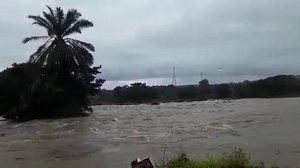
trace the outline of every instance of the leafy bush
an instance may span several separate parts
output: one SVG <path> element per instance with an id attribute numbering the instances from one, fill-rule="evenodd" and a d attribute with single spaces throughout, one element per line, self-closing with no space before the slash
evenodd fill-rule
<path id="1" fill-rule="evenodd" d="M 263 162 L 253 162 L 250 158 L 244 151 L 245 150 L 238 148 L 240 149 L 235 149 L 230 153 L 229 154 L 225 153 L 221 157 L 213 158 L 211 157 L 206 160 L 202 161 L 194 161 L 189 159 L 185 153 L 180 153 L 177 157 L 166 162 L 162 161 L 157 164 L 157 168 L 267 168 Z M 276 168 L 276 166 L 271 167 Z"/>

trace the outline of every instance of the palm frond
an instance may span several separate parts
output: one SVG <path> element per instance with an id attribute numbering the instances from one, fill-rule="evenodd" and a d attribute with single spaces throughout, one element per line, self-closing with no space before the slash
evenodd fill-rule
<path id="1" fill-rule="evenodd" d="M 32 37 L 28 37 L 23 40 L 22 43 L 24 43 L 24 44 L 30 41 L 38 40 L 43 39 L 47 39 L 51 37 L 48 36 L 30 36 Z"/>
<path id="2" fill-rule="evenodd" d="M 43 27 L 47 29 L 51 29 L 52 27 L 49 22 L 40 16 L 29 15 L 28 18 L 32 19 L 35 21 L 31 24 L 35 24 Z"/>
<path id="3" fill-rule="evenodd" d="M 61 36 L 63 32 L 62 27 L 63 24 L 65 20 L 65 15 L 63 10 L 61 9 L 63 8 L 57 7 L 55 11 L 55 17 L 57 20 L 57 26 L 58 30 L 57 31 L 60 36 Z"/>
<path id="4" fill-rule="evenodd" d="M 74 43 L 69 43 L 69 49 L 75 59 L 77 63 L 78 67 L 88 67 L 93 64 L 94 59 L 93 58 L 92 54 L 84 47 L 82 46 L 78 43 L 72 42 Z"/>
<path id="5" fill-rule="evenodd" d="M 95 47 L 90 43 L 88 43 L 78 40 L 70 38 L 67 38 L 65 39 L 67 43 L 79 43 L 76 45 L 80 45 L 82 47 L 86 48 L 86 49 L 94 52 L 95 51 Z"/>
<path id="6" fill-rule="evenodd" d="M 65 20 L 62 26 L 62 30 L 66 31 L 67 30 L 81 17 L 81 13 L 80 13 L 75 9 L 72 9 L 68 10 L 68 11 L 66 15 Z"/>
<path id="7" fill-rule="evenodd" d="M 81 30 L 85 28 L 92 27 L 93 27 L 93 23 L 89 21 L 84 19 L 81 19 L 77 21 L 68 29 L 67 29 L 63 35 L 63 36 L 67 36 L 72 34 L 75 33 L 81 33 Z"/>
<path id="8" fill-rule="evenodd" d="M 49 22 L 52 28 L 53 34 L 56 34 L 57 25 L 56 20 L 56 18 L 50 14 L 45 12 L 43 12 L 43 15 L 46 21 L 47 20 Z"/>
<path id="9" fill-rule="evenodd" d="M 29 61 L 30 62 L 36 63 L 39 62 L 40 57 L 44 54 L 48 54 L 47 50 L 48 51 L 51 49 L 48 49 L 52 46 L 50 45 L 54 46 L 52 45 L 54 44 L 52 39 L 48 39 L 43 45 L 38 48 L 36 52 L 31 55 Z"/>
<path id="10" fill-rule="evenodd" d="M 50 6 L 46 5 L 46 7 L 47 7 L 49 11 L 53 18 L 54 16 L 55 18 L 54 12 L 52 8 Z"/>

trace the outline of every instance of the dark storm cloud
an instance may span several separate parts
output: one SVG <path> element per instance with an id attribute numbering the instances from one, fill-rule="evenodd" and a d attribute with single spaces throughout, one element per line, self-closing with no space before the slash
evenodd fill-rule
<path id="1" fill-rule="evenodd" d="M 167 83 L 172 74 L 172 67 L 176 66 L 177 75 L 180 81 L 196 82 L 199 78 L 201 71 L 214 82 L 222 82 L 221 78 L 231 80 L 242 80 L 253 77 L 263 77 L 278 74 L 300 74 L 298 57 L 300 53 L 300 0 L 205 0 L 201 1 L 195 0 L 168 0 L 164 1 L 154 0 L 104 0 L 100 1 L 92 0 L 88 2 L 70 0 L 60 1 L 49 0 L 44 2 L 29 0 L 20 1 L 12 0 L 1 5 L 0 36 L 5 42 L 0 44 L 1 56 L 1 68 L 5 67 L 16 61 L 24 61 L 39 43 L 31 45 L 23 45 L 19 42 L 27 35 L 44 33 L 41 29 L 32 27 L 29 20 L 24 17 L 29 14 L 40 14 L 45 8 L 45 4 L 67 8 L 76 8 L 83 13 L 84 17 L 92 20 L 95 24 L 94 28 L 84 31 L 82 35 L 76 37 L 93 43 L 96 47 L 95 64 L 103 64 L 103 76 L 110 81 L 134 81 L 140 79 L 155 84 Z M 223 68 L 222 72 L 217 71 L 219 67 Z"/>

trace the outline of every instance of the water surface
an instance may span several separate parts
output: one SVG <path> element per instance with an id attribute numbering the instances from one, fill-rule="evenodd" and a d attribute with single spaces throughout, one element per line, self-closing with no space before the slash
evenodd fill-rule
<path id="1" fill-rule="evenodd" d="M 15 168 L 32 168 L 36 167 L 51 168 L 110 168 L 129 167 L 129 162 L 138 157 L 151 157 L 155 159 L 161 159 L 165 149 L 167 157 L 171 157 L 175 153 L 182 149 L 195 159 L 206 158 L 207 152 L 211 155 L 217 155 L 225 151 L 229 151 L 234 147 L 244 147 L 255 159 L 264 160 L 271 164 L 291 165 L 295 167 L 300 165 L 300 111 L 300 98 L 285 98 L 281 99 L 256 99 L 230 100 L 220 100 L 197 102 L 165 103 L 157 106 L 149 105 L 115 105 L 95 106 L 93 114 L 89 117 L 54 120 L 37 120 L 24 123 L 0 122 L 0 167 Z"/>

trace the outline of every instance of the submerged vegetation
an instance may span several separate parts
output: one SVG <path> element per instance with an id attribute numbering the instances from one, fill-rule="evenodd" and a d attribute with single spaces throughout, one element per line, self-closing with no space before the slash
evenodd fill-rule
<path id="1" fill-rule="evenodd" d="M 223 156 L 214 158 L 210 157 L 206 160 L 200 161 L 196 161 L 189 159 L 185 153 L 180 153 L 177 157 L 167 161 L 163 160 L 157 163 L 157 168 L 269 168 L 267 167 L 273 168 L 277 168 L 277 166 L 267 166 L 262 162 L 256 162 L 252 160 L 251 159 L 245 152 L 243 149 L 235 149 L 230 153 L 224 153 Z"/>
<path id="2" fill-rule="evenodd" d="M 44 39 L 45 43 L 37 49 L 37 51 L 31 55 L 27 63 L 16 64 L 0 73 L 0 115 L 5 118 L 20 121 L 24 121 L 39 118 L 45 118 L 68 117 L 85 115 L 87 111 L 92 111 L 88 97 L 98 92 L 104 81 L 103 79 L 96 79 L 96 75 L 100 74 L 100 70 L 101 66 L 92 67 L 93 61 L 93 57 L 91 53 L 95 50 L 92 44 L 67 37 L 76 33 L 81 33 L 82 29 L 92 27 L 93 23 L 87 20 L 80 18 L 81 14 L 75 9 L 68 10 L 66 14 L 60 7 L 53 9 L 47 5 L 49 12 L 43 12 L 43 16 L 36 16 L 30 15 L 29 18 L 33 20 L 33 24 L 46 29 L 48 35 L 42 36 L 34 36 L 23 39 L 23 44 L 31 41 Z"/>

